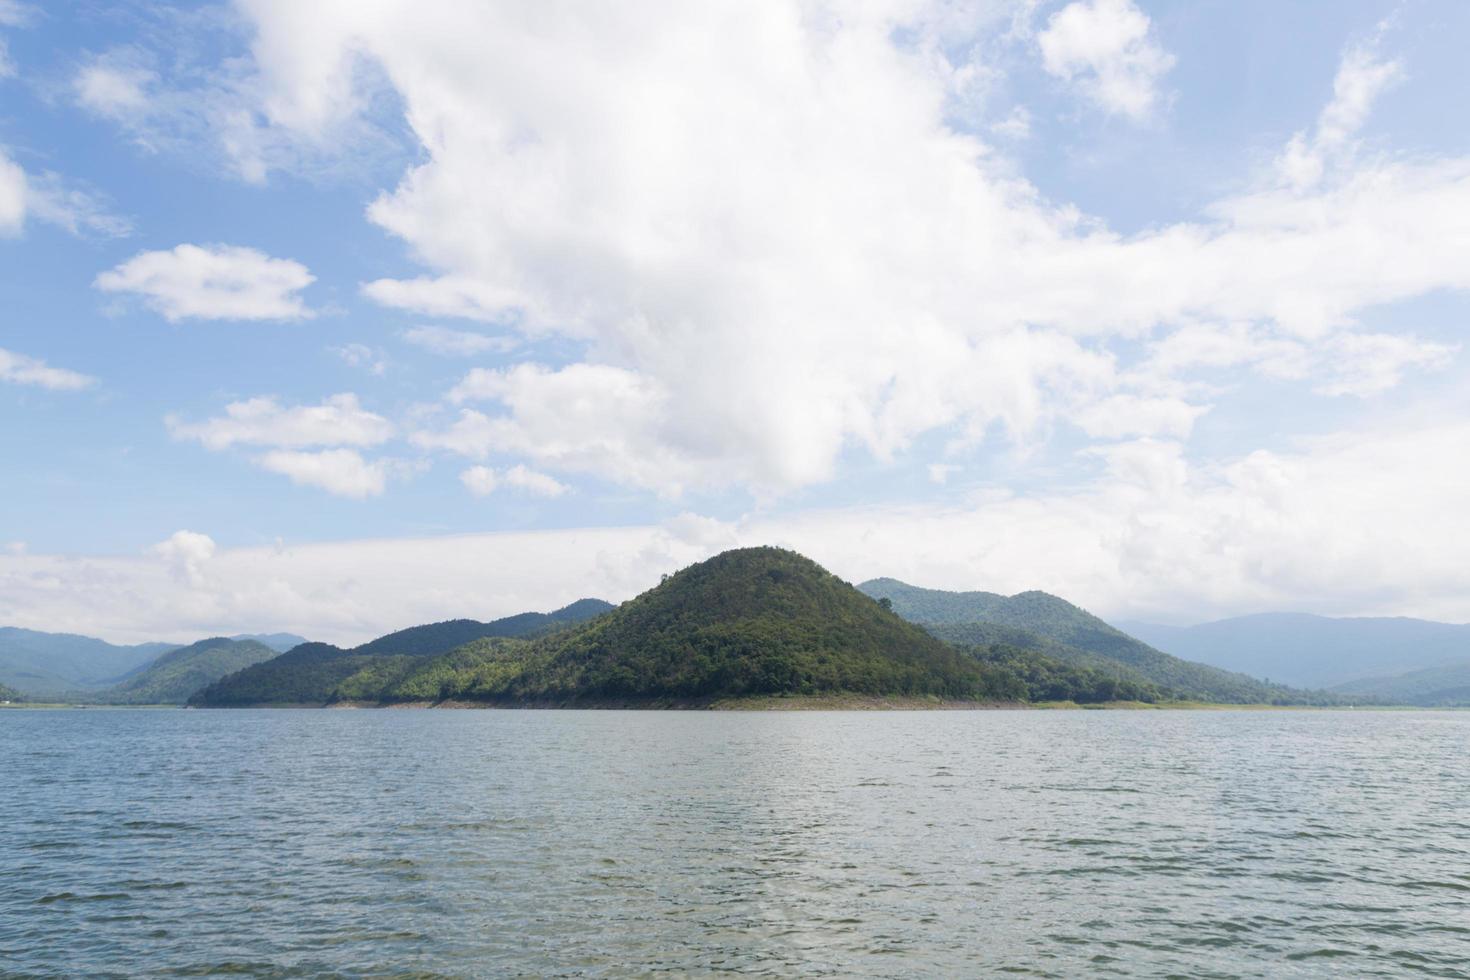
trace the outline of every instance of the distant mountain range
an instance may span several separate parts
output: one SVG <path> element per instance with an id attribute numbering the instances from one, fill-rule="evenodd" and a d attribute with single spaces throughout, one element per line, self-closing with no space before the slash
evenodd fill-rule
<path id="1" fill-rule="evenodd" d="M 339 688 L 351 678 L 354 688 L 366 687 L 362 675 L 376 677 L 378 673 L 397 671 L 481 639 L 506 639 L 532 636 L 589 619 L 614 608 L 602 600 L 584 599 L 551 613 L 525 613 L 486 623 L 470 620 L 455 620 L 403 629 L 348 650 L 324 643 L 306 643 L 268 661 L 250 667 L 199 690 L 189 701 L 196 704 L 220 707 L 266 704 L 321 704 L 340 699 Z"/>
<path id="2" fill-rule="evenodd" d="M 207 638 L 185 647 L 169 651 L 117 684 L 94 693 L 87 699 L 114 704 L 183 704 L 199 690 L 231 674 L 280 655 L 277 650 L 253 639 Z"/>
<path id="3" fill-rule="evenodd" d="M 976 647 L 1000 644 L 1037 650 L 1061 660 L 1125 673 L 1120 676 L 1144 679 L 1173 697 L 1235 703 L 1316 700 L 1302 691 L 1292 691 L 1243 674 L 1171 656 L 1119 630 L 1068 601 L 1041 591 L 1027 591 L 1010 597 L 988 592 L 957 592 L 920 588 L 887 577 L 861 583 L 858 588 L 872 597 L 890 602 L 894 611 L 948 642 Z"/>
<path id="4" fill-rule="evenodd" d="M 95 703 L 185 703 L 203 706 L 464 701 L 506 704 L 701 704 L 753 696 L 842 694 L 1000 701 L 1199 700 L 1226 703 L 1329 704 L 1341 703 L 1470 704 L 1470 627 L 1403 619 L 1334 619 L 1284 614 L 1252 616 L 1183 629 L 1132 622 L 1127 633 L 1059 597 L 1035 590 L 1012 595 L 927 589 L 882 577 L 852 587 L 801 555 L 772 547 L 733 550 L 692 566 L 621 606 L 587 598 L 551 613 L 525 613 L 489 622 L 462 619 L 406 628 L 351 648 L 308 642 L 288 633 L 215 637 L 182 647 L 160 643 L 120 646 L 81 636 L 0 628 L 0 698 L 63 699 Z"/>
<path id="5" fill-rule="evenodd" d="M 72 634 L 50 633 L 8 627 L 0 628 L 0 682 L 31 697 L 57 696 L 70 692 L 93 690 L 108 686 L 177 646 L 169 643 L 149 643 L 127 646 L 114 645 L 101 640 Z"/>
<path id="6" fill-rule="evenodd" d="M 647 592 L 615 608 L 586 600 L 543 619 L 516 617 L 493 624 L 441 624 L 396 634 L 349 651 L 314 643 L 231 676 L 200 692 L 190 703 L 201 706 L 465 701 L 501 705 L 611 706 L 697 706 L 754 697 L 843 695 L 981 701 L 1156 699 L 1154 686 L 1080 664 L 1065 664 L 1036 651 L 1011 649 L 976 654 L 945 643 L 800 555 L 773 547 L 730 551 L 678 572 Z M 483 636 L 443 651 L 473 628 Z"/>
<path id="7" fill-rule="evenodd" d="M 1122 622 L 1119 626 L 1168 653 L 1298 686 L 1328 688 L 1351 694 L 1420 703 L 1470 703 L 1470 695 L 1453 693 L 1470 677 L 1470 625 L 1457 625 L 1407 618 L 1333 618 L 1293 613 L 1269 613 L 1227 619 L 1190 627 L 1175 627 L 1139 622 Z M 1413 672 L 1419 675 L 1416 681 L 1399 683 L 1398 679 Z M 1418 699 L 1405 699 L 1403 691 L 1418 691 Z"/>
<path id="8" fill-rule="evenodd" d="M 0 629 L 0 682 L 34 700 L 74 698 L 79 695 L 92 695 L 123 683 L 164 655 L 185 646 L 179 643 L 151 642 L 134 645 L 117 645 L 86 636 L 4 627 Z M 301 637 L 286 632 L 266 635 L 245 635 L 229 638 L 234 641 L 252 641 L 279 653 L 306 641 Z"/>

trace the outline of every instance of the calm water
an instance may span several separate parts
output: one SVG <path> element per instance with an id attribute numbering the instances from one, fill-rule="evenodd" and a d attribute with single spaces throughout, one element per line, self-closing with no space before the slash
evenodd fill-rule
<path id="1" fill-rule="evenodd" d="M 1326 974 L 1470 977 L 1470 713 L 1177 712 L 687 713 L 487 711 L 95 711 L 0 711 L 0 975 L 192 974 L 406 976 L 699 974 L 970 975 L 1009 971 L 1039 975 L 1309 976 Z"/>

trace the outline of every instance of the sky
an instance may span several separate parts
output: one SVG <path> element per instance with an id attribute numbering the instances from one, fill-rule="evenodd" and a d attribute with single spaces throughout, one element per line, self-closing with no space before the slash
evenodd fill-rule
<path id="1" fill-rule="evenodd" d="M 1470 359 L 1464 351 L 1470 281 L 1470 78 L 1462 51 L 1470 6 L 1456 0 L 1282 4 L 1273 0 L 907 0 L 464 4 L 450 0 L 258 0 L 181 4 L 0 1 L 0 623 L 132 641 L 280 630 L 349 643 L 413 623 L 551 609 L 586 595 L 625 600 L 673 570 L 732 546 L 794 547 L 852 582 L 883 574 L 936 588 L 1054 592 L 1107 617 L 1181 624 L 1271 610 L 1470 621 Z"/>

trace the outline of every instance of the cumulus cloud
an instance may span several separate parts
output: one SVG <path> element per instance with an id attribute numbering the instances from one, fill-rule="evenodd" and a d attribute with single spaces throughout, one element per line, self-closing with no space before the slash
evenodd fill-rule
<path id="1" fill-rule="evenodd" d="M 323 489 L 335 495 L 358 499 L 381 495 L 385 490 L 390 463 L 384 460 L 368 461 L 356 450 L 346 449 L 312 451 L 275 450 L 258 457 L 255 461 L 264 469 L 287 476 L 295 484 Z"/>
<path id="2" fill-rule="evenodd" d="M 167 539 L 152 546 L 148 551 L 162 560 L 176 581 L 195 588 L 203 586 L 205 582 L 205 565 L 215 554 L 217 545 L 208 535 L 187 530 L 179 530 Z"/>
<path id="3" fill-rule="evenodd" d="M 453 5 L 248 2 L 262 117 L 272 130 L 314 141 L 362 111 L 361 65 L 394 90 L 423 157 L 370 206 L 369 218 L 405 242 L 425 268 L 365 285 L 366 296 L 400 310 L 493 323 L 531 338 L 568 337 L 587 352 L 577 363 L 523 366 L 466 377 L 449 396 L 466 407 L 453 423 L 421 426 L 416 441 L 478 459 L 504 452 L 551 471 L 586 472 L 672 496 L 692 487 L 742 484 L 773 493 L 831 478 L 842 455 L 857 449 L 886 460 L 937 429 L 962 448 L 999 435 L 1024 445 L 1064 422 L 1085 422 L 1095 433 L 1181 435 L 1206 404 L 1121 367 L 1115 348 L 1160 339 L 1194 324 L 1237 324 L 1310 350 L 1301 384 L 1324 391 L 1368 389 L 1379 380 L 1339 383 L 1321 350 L 1347 348 L 1360 310 L 1442 289 L 1470 289 L 1470 159 L 1358 160 L 1303 193 L 1274 176 L 1209 204 L 1196 219 L 1122 236 L 1016 179 L 977 135 L 952 126 L 955 79 L 984 73 L 984 44 L 951 43 L 950 24 L 986 20 L 974 6 L 878 2 L 855 9 L 793 4 L 614 7 L 546 21 L 521 8 Z M 1169 64 L 1147 17 L 1124 0 L 1084 0 L 1059 10 L 1038 37 L 1045 61 L 1114 111 L 1136 119 L 1157 109 Z M 1322 130 L 1351 128 L 1357 115 L 1345 108 L 1324 111 Z M 1400 360 L 1406 372 L 1441 363 L 1428 353 Z M 450 349 L 456 342 L 420 334 L 413 342 Z M 1342 107 L 1365 104 L 1344 81 Z"/>
<path id="4" fill-rule="evenodd" d="M 618 601 L 656 584 L 660 575 L 732 546 L 771 543 L 796 548 L 851 582 L 885 574 L 930 587 L 1014 592 L 1041 587 L 1111 618 L 1214 617 L 1278 608 L 1341 615 L 1416 615 L 1457 622 L 1470 620 L 1462 557 L 1470 551 L 1470 523 L 1425 517 L 1459 513 L 1469 472 L 1464 451 L 1470 432 L 1463 406 L 1445 406 L 1431 417 L 1342 431 L 1280 451 L 1256 451 L 1213 463 L 1191 462 L 1174 439 L 1140 439 L 1089 452 L 1099 469 L 1089 481 L 1025 496 L 989 489 L 942 507 L 890 505 L 819 510 L 727 521 L 686 513 L 665 525 L 466 535 L 217 550 L 207 538 L 178 536 L 143 560 L 19 553 L 0 555 L 0 621 L 44 629 L 65 621 L 71 628 L 116 639 L 286 629 L 321 639 L 354 642 L 404 626 L 462 616 L 486 619 L 532 609 L 550 609 L 587 594 Z"/>
<path id="5" fill-rule="evenodd" d="M 391 438 L 395 431 L 393 424 L 384 417 L 363 409 L 356 394 L 344 393 L 331 396 L 318 405 L 284 406 L 273 396 L 263 396 L 227 404 L 224 415 L 195 423 L 187 422 L 174 414 L 164 420 L 173 438 L 197 441 L 211 450 L 220 450 L 241 444 L 293 449 L 317 446 L 376 446 Z"/>
<path id="6" fill-rule="evenodd" d="M 1049 74 L 1077 85 L 1080 91 L 1106 111 L 1142 121 L 1150 116 L 1161 98 L 1157 86 L 1175 62 L 1151 37 L 1151 20 L 1130 0 L 1077 0 L 1051 16 L 1037 39 L 1043 58 L 1043 66 Z"/>
<path id="7" fill-rule="evenodd" d="M 515 338 L 502 335 L 493 335 L 429 325 L 408 328 L 399 335 L 410 344 L 440 355 L 467 357 L 487 353 L 506 353 L 518 346 Z"/>
<path id="8" fill-rule="evenodd" d="M 102 291 L 134 294 L 171 322 L 187 319 L 292 320 L 313 316 L 298 294 L 315 280 L 306 267 L 292 260 L 273 258 L 257 250 L 239 246 L 182 244 L 171 250 L 144 252 L 95 278 L 94 286 Z"/>
<path id="9" fill-rule="evenodd" d="M 86 388 L 96 384 L 96 378 L 73 371 L 49 366 L 42 360 L 0 348 L 0 381 L 16 384 L 42 387 L 52 390 L 68 391 Z"/>

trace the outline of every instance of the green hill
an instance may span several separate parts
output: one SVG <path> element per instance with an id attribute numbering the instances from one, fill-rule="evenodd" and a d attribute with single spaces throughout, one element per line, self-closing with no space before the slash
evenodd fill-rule
<path id="1" fill-rule="evenodd" d="M 143 667 L 178 644 L 148 643 L 129 646 L 114 645 L 98 639 L 72 634 L 54 633 L 0 626 L 0 682 L 33 698 L 63 697 L 77 691 L 96 690 L 116 683 L 126 675 Z"/>
<path id="2" fill-rule="evenodd" d="M 584 599 L 551 613 L 525 613 L 486 623 L 470 620 L 455 620 L 403 629 L 347 650 L 326 643 L 307 643 L 227 677 L 199 691 L 189 703 L 210 706 L 243 706 L 257 704 L 320 704 L 341 699 L 336 693 L 339 684 L 364 669 L 432 657 L 485 637 L 520 637 L 538 635 L 565 627 L 613 607 L 602 600 Z"/>
<path id="3" fill-rule="evenodd" d="M 222 637 L 214 637 L 168 652 L 116 685 L 90 695 L 87 699 L 111 704 L 182 704 L 198 691 L 228 675 L 276 657 L 278 653 L 270 647 L 252 640 L 233 640 Z"/>
<path id="4" fill-rule="evenodd" d="M 951 592 L 920 588 L 882 577 L 860 584 L 859 589 L 876 599 L 889 599 L 894 611 L 948 641 L 963 645 L 985 645 L 996 641 L 1036 649 L 1058 659 L 1097 669 L 1105 669 L 1108 662 L 1127 668 L 1130 677 L 1143 678 L 1176 697 L 1232 703 L 1305 703 L 1339 700 L 1332 695 L 1295 690 L 1165 654 L 1120 631 L 1073 604 L 1044 592 L 1030 591 L 1008 597 L 986 592 Z M 1036 639 L 1028 641 L 1025 634 L 1032 634 Z"/>
<path id="5" fill-rule="evenodd" d="M 1426 707 L 1470 707 L 1470 660 L 1408 672 L 1397 676 L 1364 678 L 1338 685 L 1331 690 L 1338 693 L 1382 702 L 1410 704 Z"/>
<path id="6" fill-rule="evenodd" d="M 490 700 L 568 703 L 687 701 L 755 695 L 847 692 L 878 695 L 925 695 L 978 699 L 1023 697 L 1011 677 L 963 655 L 887 611 L 805 557 L 772 547 L 733 550 L 681 571 L 635 599 L 577 629 L 534 643 L 524 650 L 492 651 L 443 687 L 446 696 Z"/>
<path id="7" fill-rule="evenodd" d="M 770 547 L 732 551 L 685 570 L 614 611 L 579 628 L 541 640 L 481 640 L 425 662 L 371 665 L 339 686 L 341 697 L 391 702 L 457 700 L 512 704 L 698 704 L 747 696 L 856 694 L 1002 701 L 1158 699 L 1157 689 L 1112 663 L 1104 671 L 996 643 L 981 651 L 963 652 L 944 645 L 800 555 Z"/>

